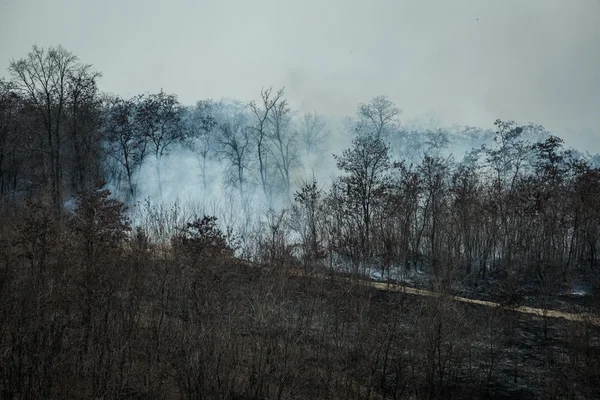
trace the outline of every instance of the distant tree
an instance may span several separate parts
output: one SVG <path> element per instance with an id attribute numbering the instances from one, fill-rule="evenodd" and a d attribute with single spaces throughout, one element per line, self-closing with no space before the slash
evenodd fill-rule
<path id="1" fill-rule="evenodd" d="M 443 151 L 449 147 L 450 147 L 450 141 L 449 136 L 447 131 L 441 129 L 435 130 L 437 131 L 429 130 L 425 132 L 425 141 L 426 151 L 429 155 L 436 156 L 441 156 Z"/>
<path id="2" fill-rule="evenodd" d="M 451 185 L 449 189 L 452 196 L 451 214 L 459 232 L 460 249 L 457 258 L 462 266 L 464 266 L 466 275 L 470 276 L 477 257 L 477 248 L 480 241 L 478 231 L 483 230 L 481 218 L 484 213 L 481 196 L 482 189 L 479 175 L 473 165 L 467 163 L 459 165 L 452 175 Z"/>
<path id="3" fill-rule="evenodd" d="M 110 197 L 112 193 L 107 189 L 103 189 L 104 184 L 100 183 L 95 188 L 87 189 L 79 193 L 76 199 L 77 204 L 69 223 L 79 242 L 87 266 L 96 265 L 107 253 L 116 249 L 121 242 L 127 238 L 131 228 L 129 220 L 124 213 L 126 208 L 122 202 Z"/>
<path id="4" fill-rule="evenodd" d="M 300 164 L 299 163 L 297 132 L 291 129 L 291 112 L 286 100 L 281 100 L 272 109 L 271 115 L 269 117 L 269 122 L 271 126 L 271 133 L 269 134 L 270 144 L 267 148 L 272 156 L 275 164 L 279 173 L 285 195 L 290 201 L 291 189 L 291 169 Z"/>
<path id="5" fill-rule="evenodd" d="M 541 125 L 530 122 L 520 128 L 522 129 L 521 138 L 526 141 L 534 144 L 536 143 L 543 142 L 552 135 Z"/>
<path id="6" fill-rule="evenodd" d="M 185 111 L 183 122 L 187 145 L 199 161 L 202 177 L 202 188 L 204 194 L 208 189 L 208 183 L 207 179 L 208 173 L 208 167 L 207 163 L 212 155 L 216 150 L 216 137 L 215 130 L 218 124 L 216 120 L 210 115 L 211 111 L 211 106 L 209 102 L 198 102 L 195 107 L 189 108 Z"/>
<path id="7" fill-rule="evenodd" d="M 531 145 L 522 138 L 523 128 L 519 126 L 513 121 L 503 121 L 498 119 L 494 123 L 496 128 L 492 145 L 484 144 L 479 153 L 480 158 L 483 162 L 479 171 L 487 184 L 490 198 L 490 216 L 493 228 L 492 239 L 493 244 L 496 248 L 494 263 L 498 272 L 513 273 L 513 269 L 519 269 L 520 264 L 514 262 L 517 246 L 515 232 L 524 226 L 520 215 L 524 209 L 520 203 L 519 196 L 524 190 L 523 182 L 527 175 L 529 166 L 528 160 L 531 156 Z M 485 268 L 481 271 L 485 275 Z"/>
<path id="8" fill-rule="evenodd" d="M 300 136 L 305 154 L 309 155 L 314 153 L 318 153 L 320 148 L 331 134 L 327 127 L 326 119 L 320 115 L 316 111 L 312 113 L 307 113 L 301 118 L 300 125 Z"/>
<path id="9" fill-rule="evenodd" d="M 269 174 L 267 156 L 268 152 L 267 147 L 267 141 L 269 134 L 269 118 L 272 114 L 275 107 L 283 100 L 284 92 L 284 88 L 280 89 L 272 96 L 272 88 L 261 90 L 261 103 L 260 105 L 253 101 L 249 105 L 250 108 L 256 119 L 253 131 L 254 135 L 254 139 L 256 146 L 260 181 L 263 191 L 270 203 L 272 201 L 271 190 L 269 186 L 268 178 Z"/>
<path id="10" fill-rule="evenodd" d="M 425 143 L 426 135 L 422 132 L 418 130 L 407 130 L 401 129 L 394 139 L 393 144 L 393 151 L 399 158 L 409 163 L 417 164 L 422 161 L 423 156 L 428 150 L 427 144 Z"/>
<path id="11" fill-rule="evenodd" d="M 399 123 L 398 118 L 401 114 L 401 110 L 385 96 L 377 96 L 371 100 L 370 104 L 361 104 L 358 106 L 359 126 L 360 131 L 373 134 L 384 139 L 388 139 L 391 134 L 399 127 Z"/>
<path id="12" fill-rule="evenodd" d="M 182 111 L 182 107 L 174 94 L 167 94 L 161 90 L 159 94 L 151 94 L 143 98 L 140 103 L 136 114 L 137 122 L 143 134 L 147 138 L 149 146 L 155 158 L 156 164 L 156 171 L 160 196 L 162 196 L 162 182 L 160 164 L 163 156 L 167 154 L 173 145 L 184 139 L 184 131 L 181 123 Z"/>
<path id="13" fill-rule="evenodd" d="M 455 126 L 453 129 L 453 137 L 454 141 L 453 146 L 454 148 L 458 147 L 462 151 L 469 153 L 474 151 L 479 152 L 482 146 L 493 143 L 494 133 L 493 131 L 471 126 Z"/>
<path id="14" fill-rule="evenodd" d="M 238 191 L 241 200 L 245 199 L 249 193 L 248 176 L 248 171 L 251 166 L 252 158 L 252 148 L 251 144 L 253 136 L 253 127 L 248 125 L 248 119 L 245 110 L 246 106 L 237 102 L 231 103 L 221 103 L 217 104 L 212 108 L 218 108 L 217 124 L 215 128 L 217 135 L 217 155 L 221 161 L 226 161 L 226 184 Z"/>
<path id="15" fill-rule="evenodd" d="M 424 221 L 428 235 L 429 243 L 430 259 L 432 268 L 437 274 L 440 263 L 441 243 L 440 233 L 443 229 L 447 190 L 447 181 L 450 161 L 439 157 L 434 157 L 426 155 L 418 170 L 422 184 L 424 195 L 424 200 L 422 206 L 422 217 Z"/>
<path id="16" fill-rule="evenodd" d="M 587 156 L 589 159 L 589 165 L 595 168 L 600 168 L 600 154 L 590 155 L 588 152 Z"/>
<path id="17" fill-rule="evenodd" d="M 24 124 L 21 114 L 23 103 L 13 84 L 0 78 L 0 200 L 4 199 L 9 193 L 15 195 L 18 189 L 19 174 L 24 162 L 24 149 L 22 129 Z"/>
<path id="18" fill-rule="evenodd" d="M 345 174 L 338 179 L 338 184 L 345 195 L 348 203 L 354 211 L 360 216 L 361 226 L 360 240 L 364 256 L 369 257 L 371 248 L 370 244 L 371 222 L 374 208 L 382 198 L 389 186 L 389 178 L 387 174 L 390 167 L 389 148 L 380 137 L 374 134 L 370 135 L 364 135 L 358 134 L 352 142 L 352 147 L 343 151 L 341 156 L 334 155 L 338 169 Z"/>
<path id="19" fill-rule="evenodd" d="M 486 161 L 494 173 L 494 176 L 500 188 L 507 188 L 512 189 L 516 183 L 526 164 L 526 159 L 530 152 L 527 143 L 523 141 L 521 135 L 524 130 L 513 121 L 506 121 L 496 120 L 494 123 L 496 130 L 494 138 L 495 145 L 491 147 L 484 146 L 484 152 L 486 155 Z"/>
<path id="20" fill-rule="evenodd" d="M 232 238 L 231 232 L 223 233 L 216 224 L 217 218 L 212 216 L 205 216 L 201 219 L 197 219 L 186 224 L 172 239 L 172 244 L 176 247 L 182 249 L 195 257 L 199 257 L 205 259 L 211 259 L 223 257 L 232 257 L 234 249 L 230 245 Z"/>
<path id="21" fill-rule="evenodd" d="M 135 198 L 136 194 L 136 174 L 146 158 L 148 146 L 148 140 L 147 136 L 143 134 L 139 126 L 137 118 L 137 108 L 139 104 L 140 96 L 130 99 L 126 99 L 118 97 L 107 97 L 105 101 L 103 116 L 103 128 L 107 142 L 107 155 L 117 162 L 118 165 L 124 169 L 128 186 L 128 191 L 131 198 Z"/>
<path id="22" fill-rule="evenodd" d="M 76 87 L 81 89 L 84 83 L 88 88 L 92 87 L 99 74 L 91 71 L 91 66 L 79 64 L 77 57 L 60 46 L 45 49 L 34 45 L 32 50 L 25 58 L 11 61 L 9 68 L 14 83 L 18 92 L 29 101 L 39 117 L 41 128 L 45 136 L 40 151 L 45 155 L 46 169 L 49 173 L 47 179 L 54 205 L 59 209 L 62 197 L 63 172 L 64 134 L 69 102 L 73 102 L 73 95 L 77 93 Z"/>
<path id="23" fill-rule="evenodd" d="M 79 65 L 70 72 L 67 87 L 66 114 L 67 112 L 66 128 L 70 134 L 68 158 L 69 158 L 70 185 L 73 193 L 92 186 L 99 180 L 103 178 L 100 168 L 103 162 L 104 154 L 101 153 L 101 135 L 100 135 L 102 103 L 96 81 L 102 76 L 99 72 L 93 71 L 91 65 Z"/>
<path id="24" fill-rule="evenodd" d="M 294 197 L 296 203 L 294 210 L 300 217 L 302 224 L 297 230 L 302 233 L 304 245 L 304 252 L 305 260 L 310 263 L 324 257 L 324 253 L 321 247 L 321 239 L 318 234 L 318 221 L 323 218 L 321 211 L 322 191 L 318 188 L 316 180 L 313 179 L 312 182 L 306 183 L 302 186 L 300 190 L 295 192 Z"/>

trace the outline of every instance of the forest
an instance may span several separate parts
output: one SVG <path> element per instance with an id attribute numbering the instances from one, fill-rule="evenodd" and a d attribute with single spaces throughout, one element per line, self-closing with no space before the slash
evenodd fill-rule
<path id="1" fill-rule="evenodd" d="M 124 96 L 101 91 L 102 74 L 60 45 L 47 48 L 35 46 L 22 58 L 11 61 L 5 78 L 0 78 L 0 399 L 275 399 L 600 398 L 600 156 L 575 149 L 537 123 L 496 119 L 493 129 L 402 121 L 402 110 L 383 94 L 358 105 L 353 114 L 340 121 L 317 112 L 301 113 L 291 108 L 284 89 L 257 86 L 257 100 L 205 99 L 188 106 L 166 91 Z M 487 305 L 459 300 L 455 297 L 491 302 Z"/>

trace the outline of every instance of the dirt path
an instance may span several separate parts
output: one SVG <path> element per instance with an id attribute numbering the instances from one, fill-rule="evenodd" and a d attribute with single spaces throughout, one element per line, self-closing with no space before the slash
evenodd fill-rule
<path id="1" fill-rule="evenodd" d="M 451 300 L 491 307 L 498 307 L 523 313 L 536 315 L 542 317 L 560 318 L 572 321 L 577 321 L 581 322 L 586 321 L 596 326 L 600 326 L 600 317 L 594 314 L 582 313 L 571 313 L 555 310 L 530 307 L 526 306 L 510 307 L 504 307 L 498 303 L 494 302 L 467 298 L 459 296 L 450 296 Z M 382 290 L 407 293 L 424 296 L 439 296 L 440 294 L 432 291 L 414 288 L 397 284 L 390 284 L 382 282 L 370 281 L 363 281 L 370 286 Z M 351 278 L 340 278 L 349 280 Z"/>
<path id="2" fill-rule="evenodd" d="M 495 302 L 474 299 L 458 296 L 449 296 L 452 300 L 491 307 L 496 307 L 541 317 L 560 318 L 571 321 L 584 322 L 584 321 L 600 327 L 600 316 L 588 313 L 572 313 L 549 309 L 545 309 L 526 306 L 507 307 Z M 386 291 L 399 292 L 430 297 L 435 296 L 440 296 L 440 293 L 427 290 L 414 288 L 398 284 L 364 280 L 359 281 L 371 287 Z M 315 277 L 323 279 L 332 279 L 356 282 L 356 279 L 341 277 L 333 277 L 319 274 L 318 275 L 294 272 L 298 275 Z"/>

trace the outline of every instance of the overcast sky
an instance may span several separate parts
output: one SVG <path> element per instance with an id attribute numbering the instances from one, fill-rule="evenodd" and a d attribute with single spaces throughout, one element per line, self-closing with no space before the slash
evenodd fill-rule
<path id="1" fill-rule="evenodd" d="M 297 109 L 339 116 L 354 114 L 357 104 L 384 93 L 404 111 L 405 119 L 435 114 L 445 124 L 455 123 L 489 127 L 496 118 L 539 123 L 583 150 L 600 152 L 600 0 L 303 0 L 293 1 L 279 0 L 101 0 L 0 0 L 0 64 L 5 77 L 10 59 L 24 57 L 34 43 L 45 47 L 59 43 L 104 74 L 99 86 L 105 91 L 126 95 L 163 90 L 177 94 L 182 102 L 191 104 L 200 99 L 228 97 L 255 100 L 262 86 L 286 87 L 287 95 Z"/>

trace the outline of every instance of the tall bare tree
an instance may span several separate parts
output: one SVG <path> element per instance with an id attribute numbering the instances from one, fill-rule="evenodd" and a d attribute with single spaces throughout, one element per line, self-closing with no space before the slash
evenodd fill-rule
<path id="1" fill-rule="evenodd" d="M 22 105 L 22 100 L 15 90 L 11 83 L 0 78 L 0 200 L 4 199 L 8 193 L 16 194 L 18 178 L 18 172 L 22 165 L 24 155 L 20 148 L 21 137 L 24 136 L 19 134 L 24 122 L 21 118 Z"/>
<path id="2" fill-rule="evenodd" d="M 302 117 L 301 122 L 300 135 L 304 152 L 308 155 L 317 152 L 331 133 L 327 128 L 327 123 L 324 117 L 316 112 L 311 113 L 307 113 Z"/>
<path id="3" fill-rule="evenodd" d="M 359 125 L 360 129 L 374 134 L 386 140 L 395 128 L 396 130 L 399 126 L 398 118 L 401 114 L 401 110 L 391 101 L 385 96 L 377 96 L 371 100 L 369 104 L 360 104 L 358 107 L 358 115 L 360 119 Z"/>
<path id="4" fill-rule="evenodd" d="M 217 126 L 219 134 L 219 146 L 218 153 L 220 157 L 228 162 L 228 169 L 227 182 L 238 190 L 241 199 L 245 199 L 248 193 L 247 180 L 247 171 L 250 165 L 252 131 L 250 127 L 245 125 L 244 119 L 234 115 L 230 120 L 220 121 Z"/>
<path id="5" fill-rule="evenodd" d="M 25 58 L 11 61 L 9 70 L 18 91 L 31 102 L 40 119 L 42 130 L 45 134 L 45 139 L 40 150 L 45 154 L 46 167 L 49 172 L 47 179 L 53 201 L 56 208 L 60 207 L 62 195 L 63 161 L 65 121 L 67 117 L 67 104 L 69 100 L 69 89 L 73 87 L 77 80 L 83 81 L 90 80 L 94 81 L 100 75 L 92 72 L 90 67 L 80 64 L 77 57 L 60 46 L 45 49 L 34 45 L 32 50 Z"/>
<path id="6" fill-rule="evenodd" d="M 387 174 L 390 167 L 389 148 L 378 135 L 364 135 L 358 134 L 353 141 L 351 148 L 343 151 L 341 156 L 334 155 L 338 168 L 345 174 L 337 180 L 341 190 L 345 191 L 347 201 L 356 214 L 360 216 L 361 225 L 361 232 L 360 236 L 362 253 L 364 257 L 371 257 L 371 245 L 370 241 L 372 216 L 375 207 L 383 197 L 389 185 L 389 178 Z"/>
<path id="7" fill-rule="evenodd" d="M 443 215 L 445 210 L 446 196 L 448 161 L 438 157 L 434 157 L 426 155 L 422 163 L 419 167 L 419 171 L 423 185 L 424 193 L 424 201 L 422 207 L 423 219 L 427 229 L 429 242 L 430 263 L 435 273 L 439 272 L 437 269 L 440 264 L 441 240 L 439 236 L 444 224 Z"/>
<path id="8" fill-rule="evenodd" d="M 142 100 L 136 115 L 138 119 L 138 123 L 144 134 L 148 139 L 148 143 L 156 161 L 156 169 L 159 192 L 161 198 L 163 193 L 162 184 L 161 170 L 160 166 L 163 156 L 168 153 L 172 146 L 184 138 L 184 133 L 181 123 L 181 118 L 182 108 L 175 94 L 168 94 L 161 90 L 159 94 L 151 94 L 147 96 Z"/>
<path id="9" fill-rule="evenodd" d="M 210 115 L 211 111 L 211 103 L 200 101 L 193 107 L 186 110 L 183 123 L 186 134 L 186 143 L 198 160 L 202 176 L 202 186 L 204 199 L 208 188 L 208 177 L 209 171 L 208 162 L 211 157 L 216 151 L 216 134 L 215 130 L 218 124 L 216 120 Z"/>
<path id="10" fill-rule="evenodd" d="M 271 146 L 268 147 L 280 176 L 283 191 L 286 198 L 291 202 L 291 169 L 299 164 L 299 160 L 297 136 L 297 132 L 291 129 L 291 112 L 286 100 L 282 100 L 277 103 L 275 107 L 273 107 L 269 121 L 271 125 L 271 132 L 269 136 Z"/>
<path id="11" fill-rule="evenodd" d="M 256 146 L 260 181 L 263 191 L 269 202 L 272 202 L 272 193 L 268 179 L 268 169 L 269 165 L 267 159 L 268 150 L 267 149 L 267 141 L 269 133 L 269 119 L 274 109 L 283 98 L 284 94 L 284 88 L 280 89 L 273 96 L 271 88 L 261 90 L 261 105 L 253 101 L 248 105 L 256 118 L 254 128 L 254 138 Z"/>
<path id="12" fill-rule="evenodd" d="M 105 101 L 103 117 L 103 127 L 107 141 L 107 155 L 113 159 L 124 171 L 128 187 L 128 191 L 131 198 L 135 198 L 136 194 L 136 175 L 145 159 L 147 154 L 147 148 L 148 138 L 142 132 L 140 128 L 136 117 L 137 109 L 141 96 L 130 99 L 126 99 L 118 97 L 107 97 Z"/>
<path id="13" fill-rule="evenodd" d="M 66 105 L 68 118 L 67 125 L 70 136 L 70 149 L 69 149 L 71 189 L 74 193 L 94 185 L 103 178 L 99 167 L 102 163 L 103 154 L 100 154 L 100 149 L 101 101 L 96 81 L 101 77 L 100 73 L 93 70 L 91 65 L 78 65 L 70 74 L 67 88 L 68 94 Z"/>
<path id="14" fill-rule="evenodd" d="M 323 257 L 322 242 L 318 232 L 318 228 L 319 220 L 323 220 L 322 209 L 322 191 L 318 188 L 316 180 L 313 178 L 312 182 L 307 182 L 302 186 L 300 190 L 294 193 L 294 199 L 296 203 L 293 209 L 294 213 L 299 217 L 300 226 L 296 226 L 296 230 L 301 234 L 303 238 L 304 256 L 305 260 L 309 265 L 314 262 Z"/>

